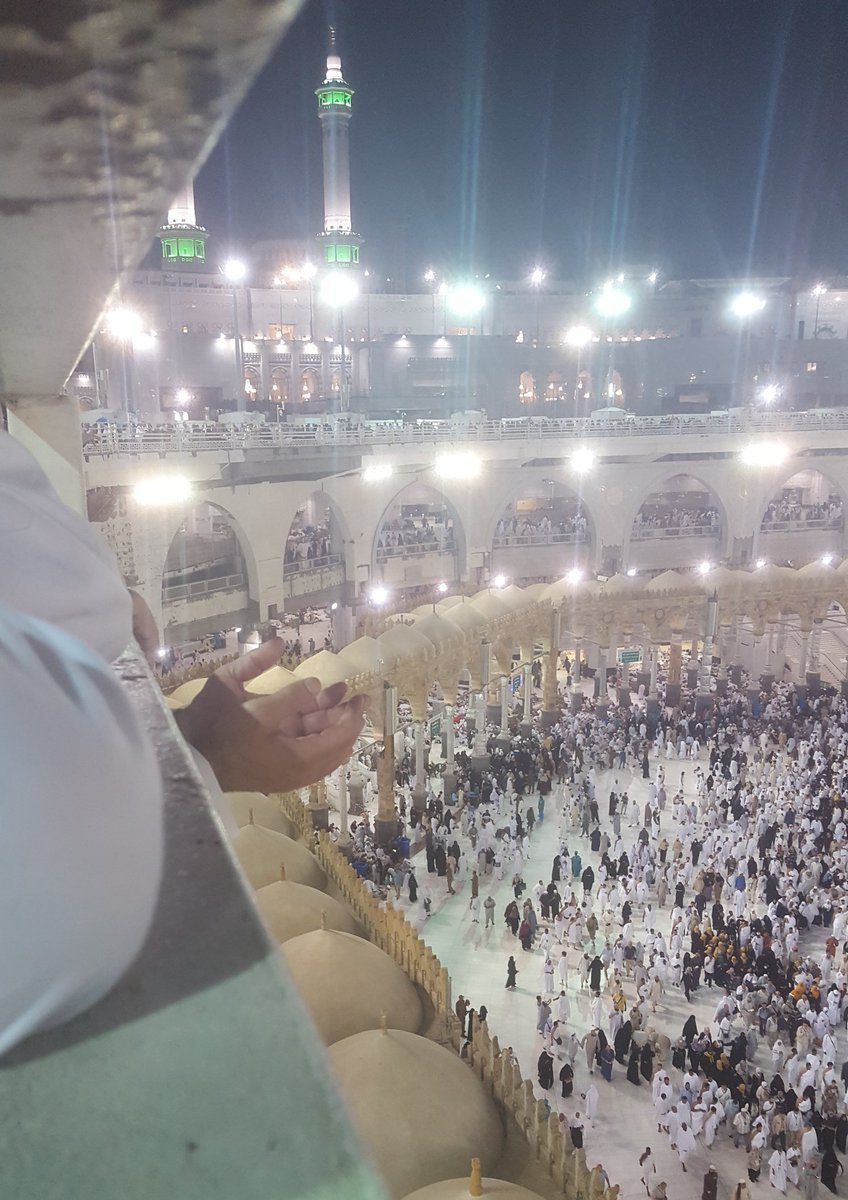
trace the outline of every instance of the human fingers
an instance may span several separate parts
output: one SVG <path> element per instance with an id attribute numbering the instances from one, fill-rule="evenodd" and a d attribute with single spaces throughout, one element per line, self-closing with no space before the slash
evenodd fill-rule
<path id="1" fill-rule="evenodd" d="M 321 709 L 314 713 L 304 715 L 302 719 L 303 734 L 307 735 L 318 733 L 330 726 L 338 725 L 355 709 L 356 715 L 361 717 L 367 697 L 361 696 L 356 696 L 345 702 L 335 705 L 331 708 Z"/>
<path id="2" fill-rule="evenodd" d="M 315 679 L 304 679 L 282 688 L 271 695 L 251 698 L 246 705 L 253 717 L 261 722 L 267 728 L 285 732 L 292 736 L 298 736 L 302 731 L 302 719 L 305 714 L 317 712 L 317 698 L 321 690 L 320 680 Z"/>
<path id="3" fill-rule="evenodd" d="M 275 637 L 264 643 L 260 644 L 257 648 L 233 662 L 226 664 L 214 673 L 224 682 L 234 684 L 240 689 L 247 682 L 278 664 L 282 654 L 282 640 Z"/>
<path id="4" fill-rule="evenodd" d="M 317 698 L 318 708 L 325 709 L 331 708 L 336 705 L 341 701 L 347 690 L 347 684 L 343 681 L 331 685 L 323 689 L 319 694 Z"/>

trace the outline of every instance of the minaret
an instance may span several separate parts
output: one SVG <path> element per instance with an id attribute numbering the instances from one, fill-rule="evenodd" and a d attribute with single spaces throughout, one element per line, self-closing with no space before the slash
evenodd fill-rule
<path id="1" fill-rule="evenodd" d="M 359 265 L 361 238 L 351 231 L 349 127 L 353 92 L 343 78 L 340 56 L 336 52 L 335 31 L 331 26 L 325 78 L 315 93 L 318 99 L 318 113 L 322 127 L 324 192 L 324 228 L 318 239 L 321 249 L 321 261 L 324 266 L 355 267 Z"/>
<path id="2" fill-rule="evenodd" d="M 159 229 L 158 234 L 161 246 L 163 267 L 171 268 L 177 265 L 195 269 L 205 269 L 205 245 L 208 234 L 206 230 L 197 224 L 195 206 L 193 182 L 189 182 L 174 200 L 169 209 L 166 223 Z"/>

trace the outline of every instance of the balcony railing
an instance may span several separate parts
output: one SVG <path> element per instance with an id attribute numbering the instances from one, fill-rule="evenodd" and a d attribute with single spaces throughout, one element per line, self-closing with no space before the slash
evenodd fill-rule
<path id="1" fill-rule="evenodd" d="M 284 574 L 290 574 L 306 572 L 320 568 L 340 565 L 343 557 L 338 553 L 333 553 L 328 555 L 315 558 L 298 559 L 284 562 Z"/>
<path id="2" fill-rule="evenodd" d="M 719 434 L 753 434 L 773 432 L 848 430 L 848 408 L 800 412 L 758 412 L 636 416 L 619 419 L 571 418 L 534 418 L 527 420 L 489 421 L 466 425 L 453 425 L 448 422 L 419 425 L 372 424 L 355 428 L 308 427 L 277 424 L 241 429 L 224 428 L 207 431 L 184 430 L 179 426 L 139 431 L 121 426 L 110 426 L 86 433 L 84 456 L 97 456 L 240 451 L 271 449 L 308 449 L 317 447 L 450 444 L 458 441 L 502 442 L 544 440 L 561 438 L 646 437 L 687 435 L 707 437 Z"/>
<path id="3" fill-rule="evenodd" d="M 452 544 L 445 544 L 434 540 L 426 542 L 380 548 L 377 552 L 377 563 L 384 563 L 390 559 L 411 559 L 422 558 L 436 554 L 456 555 L 456 547 Z"/>
<path id="4" fill-rule="evenodd" d="M 589 540 L 587 531 L 579 531 L 563 532 L 551 531 L 537 534 L 497 534 L 493 540 L 493 548 L 499 548 L 529 546 L 543 546 L 569 544 L 585 544 Z"/>
<path id="5" fill-rule="evenodd" d="M 630 538 L 635 541 L 644 540 L 659 540 L 668 538 L 703 537 L 720 537 L 720 529 L 718 525 L 686 525 L 682 526 L 655 527 L 649 526 L 634 526 Z"/>
<path id="6" fill-rule="evenodd" d="M 167 604 L 177 601 L 195 599 L 215 592 L 244 590 L 247 585 L 243 574 L 226 576 L 163 588 L 163 602 Z"/>
<path id="7" fill-rule="evenodd" d="M 795 519 L 782 521 L 763 521 L 761 525 L 761 533 L 767 533 L 821 530 L 840 530 L 844 527 L 842 515 L 830 518 Z"/>

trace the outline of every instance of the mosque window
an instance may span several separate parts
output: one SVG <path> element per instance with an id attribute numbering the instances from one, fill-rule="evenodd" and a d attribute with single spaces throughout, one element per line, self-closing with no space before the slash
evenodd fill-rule
<path id="1" fill-rule="evenodd" d="M 205 260 L 205 248 L 203 240 L 196 240 L 194 244 L 194 249 L 195 257 L 201 260 Z"/>
<path id="2" fill-rule="evenodd" d="M 177 243 L 176 239 L 169 238 L 162 241 L 163 256 L 168 259 L 173 259 L 178 256 Z"/>
<path id="3" fill-rule="evenodd" d="M 179 238 L 178 240 L 179 258 L 190 258 L 194 257 L 194 240 L 187 238 Z"/>
<path id="4" fill-rule="evenodd" d="M 336 246 L 333 244 L 327 244 L 325 247 L 325 258 L 328 263 L 332 263 L 336 261 Z"/>
<path id="5" fill-rule="evenodd" d="M 336 262 L 351 262 L 351 247 L 347 245 L 340 245 L 336 247 Z"/>
<path id="6" fill-rule="evenodd" d="M 359 263 L 359 247 L 354 246 L 352 249 L 353 262 L 357 264 Z"/>

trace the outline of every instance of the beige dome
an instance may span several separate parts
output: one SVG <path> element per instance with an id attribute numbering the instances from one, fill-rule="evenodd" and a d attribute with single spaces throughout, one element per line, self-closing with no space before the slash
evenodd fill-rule
<path id="1" fill-rule="evenodd" d="M 376 1028 L 381 1013 L 385 1012 L 391 1028 L 417 1032 L 422 1025 L 423 1011 L 418 992 L 407 976 L 384 951 L 370 942 L 345 932 L 320 928 L 287 941 L 283 950 L 287 965 L 324 1042 L 329 1045 L 358 1033 Z"/>
<path id="2" fill-rule="evenodd" d="M 525 606 L 532 601 L 526 590 L 514 584 L 510 584 L 497 592 L 499 600 L 507 606 L 511 611 Z"/>
<path id="3" fill-rule="evenodd" d="M 446 1181 L 430 1185 L 408 1195 L 404 1200 L 469 1200 L 470 1172 L 468 1177 Z M 544 1200 L 541 1196 L 515 1184 L 500 1180 L 488 1178 L 482 1178 L 482 1197 L 497 1197 L 497 1200 Z"/>
<path id="4" fill-rule="evenodd" d="M 431 606 L 426 606 L 426 613 L 416 616 L 413 628 L 424 635 L 431 642 L 438 647 L 447 646 L 462 640 L 462 635 L 455 625 L 433 612 Z"/>
<path id="5" fill-rule="evenodd" d="M 349 1037 L 332 1045 L 327 1052 L 343 1099 L 366 1149 L 384 1180 L 391 1200 L 398 1200 L 420 1186 L 462 1176 L 474 1156 L 480 1157 L 484 1174 L 495 1168 L 503 1150 L 504 1132 L 497 1110 L 476 1076 L 455 1054 L 434 1042 L 411 1033 L 376 1029 Z"/>
<path id="6" fill-rule="evenodd" d="M 347 673 L 344 668 L 339 662 L 337 655 L 331 651 L 321 650 L 300 663 L 294 670 L 293 674 L 297 679 L 318 677 L 323 687 L 327 687 L 331 685 L 345 680 Z"/>
<path id="7" fill-rule="evenodd" d="M 338 661 L 345 671 L 345 678 L 364 673 L 380 673 L 388 666 L 392 665 L 395 656 L 383 653 L 376 639 L 364 636 L 349 644 L 342 649 L 337 656 Z"/>
<path id="8" fill-rule="evenodd" d="M 169 699 L 177 702 L 176 707 L 185 707 L 195 698 L 205 685 L 207 681 L 205 677 L 191 680 L 179 686 L 170 694 Z"/>
<path id="9" fill-rule="evenodd" d="M 423 655 L 432 659 L 434 652 L 433 644 L 422 631 L 415 628 L 412 624 L 398 623 L 390 628 L 376 639 L 383 655 L 387 658 L 393 658 L 395 662 L 413 655 Z"/>
<path id="10" fill-rule="evenodd" d="M 327 928 L 364 937 L 364 931 L 349 910 L 330 896 L 314 888 L 278 878 L 276 882 L 256 890 L 255 902 L 273 940 L 281 944 L 322 927 L 322 913 Z"/>
<path id="11" fill-rule="evenodd" d="M 279 666 L 275 666 L 246 683 L 244 688 L 250 693 L 256 695 L 272 695 L 282 688 L 286 687 L 296 681 L 293 673 Z"/>
<path id="12" fill-rule="evenodd" d="M 492 590 L 484 589 L 473 597 L 471 601 L 475 609 L 488 620 L 494 620 L 507 614 L 511 609 L 501 598 L 499 590 Z"/>
<path id="13" fill-rule="evenodd" d="M 686 581 L 681 573 L 671 570 L 666 570 L 651 579 L 645 586 L 645 591 L 649 593 L 657 593 L 669 590 L 676 590 L 685 585 Z"/>
<path id="14" fill-rule="evenodd" d="M 541 582 L 525 586 L 521 589 L 524 595 L 526 603 L 537 601 L 543 598 L 545 592 L 548 586 L 545 582 Z"/>
<path id="15" fill-rule="evenodd" d="M 251 885 L 257 890 L 280 879 L 280 867 L 284 866 L 286 879 L 322 890 L 327 882 L 323 871 L 312 854 L 301 844 L 279 833 L 256 824 L 248 825 L 240 829 L 232 840 L 233 849 Z"/>
<path id="16" fill-rule="evenodd" d="M 438 613 L 445 612 L 464 602 L 464 597 L 461 595 L 447 596 L 436 604 L 436 609 Z"/>
<path id="17" fill-rule="evenodd" d="M 476 634 L 486 626 L 487 620 L 472 604 L 467 602 L 458 604 L 441 613 L 442 617 L 450 623 L 454 624 L 458 629 L 465 633 Z"/>
<path id="18" fill-rule="evenodd" d="M 822 558 L 816 558 L 798 570 L 798 575 L 805 578 L 823 578 L 832 577 L 835 573 L 833 566 L 822 561 Z"/>
<path id="19" fill-rule="evenodd" d="M 625 594 L 633 592 L 640 591 L 644 583 L 644 579 L 640 580 L 638 576 L 629 576 L 623 573 L 618 573 L 605 581 L 601 587 L 601 595 Z"/>
<path id="20" fill-rule="evenodd" d="M 295 840 L 299 839 L 299 832 L 293 821 L 282 812 L 277 802 L 262 793 L 246 792 L 231 792 L 224 795 L 232 813 L 236 826 L 240 828 L 254 823 Z"/>

